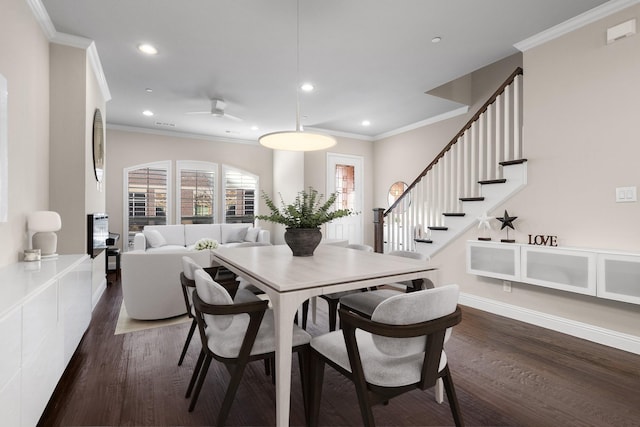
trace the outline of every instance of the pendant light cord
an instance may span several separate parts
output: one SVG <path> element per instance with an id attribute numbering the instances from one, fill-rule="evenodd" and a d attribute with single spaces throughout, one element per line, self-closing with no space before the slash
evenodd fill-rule
<path id="1" fill-rule="evenodd" d="M 300 123 L 300 111 L 299 90 L 300 82 L 299 84 L 300 66 L 300 4 L 299 0 L 297 0 L 296 19 L 296 131 L 301 131 L 302 127 Z"/>

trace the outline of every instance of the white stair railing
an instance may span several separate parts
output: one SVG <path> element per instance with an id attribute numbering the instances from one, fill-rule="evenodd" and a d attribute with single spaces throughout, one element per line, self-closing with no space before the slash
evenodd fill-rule
<path id="1" fill-rule="evenodd" d="M 407 250 L 416 250 L 416 239 L 421 243 L 427 243 L 431 238 L 432 233 L 442 233 L 441 229 L 433 232 L 429 227 L 441 228 L 446 226 L 446 216 L 459 216 L 463 214 L 462 205 L 466 199 L 480 199 L 482 182 L 503 179 L 503 169 L 499 166 L 501 162 L 522 160 L 522 69 L 518 68 L 505 82 L 409 187 L 403 194 L 383 215 L 382 226 L 377 222 L 376 233 L 382 233 L 382 237 L 376 235 L 376 246 L 383 242 L 384 248 L 376 247 L 376 251 Z"/>

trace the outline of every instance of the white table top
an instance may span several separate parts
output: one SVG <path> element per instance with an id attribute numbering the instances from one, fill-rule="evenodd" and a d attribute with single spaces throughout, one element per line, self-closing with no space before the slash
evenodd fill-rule
<path id="1" fill-rule="evenodd" d="M 427 262 L 406 258 L 356 250 L 332 245 L 319 245 L 311 257 L 294 257 L 289 247 L 285 245 L 268 246 L 229 248 L 220 247 L 212 252 L 213 256 L 223 261 L 235 273 L 260 282 L 279 292 L 284 292 L 342 284 L 365 280 L 378 280 L 380 285 L 385 283 L 384 277 L 394 276 L 392 281 L 417 279 L 425 276 L 425 272 L 433 270 Z"/>
<path id="2" fill-rule="evenodd" d="M 0 318 L 15 308 L 19 306 L 54 280 L 73 268 L 88 257 L 88 255 L 60 255 L 56 258 L 33 262 L 19 262 L 0 268 Z"/>

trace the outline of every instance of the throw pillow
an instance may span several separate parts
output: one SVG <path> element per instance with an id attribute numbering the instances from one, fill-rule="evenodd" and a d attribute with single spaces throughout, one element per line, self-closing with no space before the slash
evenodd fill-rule
<path id="1" fill-rule="evenodd" d="M 144 229 L 143 232 L 147 242 L 147 246 L 153 248 L 164 246 L 168 243 L 159 231 L 155 230 L 148 230 Z"/>
<path id="2" fill-rule="evenodd" d="M 248 228 L 242 227 L 234 227 L 228 231 L 227 241 L 224 243 L 238 243 L 243 242 Z"/>
<path id="3" fill-rule="evenodd" d="M 256 242 L 258 238 L 259 233 L 262 229 L 259 227 L 252 227 L 248 228 L 245 236 L 244 239 L 245 242 Z"/>

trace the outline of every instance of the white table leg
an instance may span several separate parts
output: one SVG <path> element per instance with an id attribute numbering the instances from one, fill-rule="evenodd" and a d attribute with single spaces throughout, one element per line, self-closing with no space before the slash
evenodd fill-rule
<path id="1" fill-rule="evenodd" d="M 283 427 L 289 426 L 290 402 L 291 380 L 293 319 L 299 304 L 298 299 L 295 295 L 289 294 L 279 294 L 275 293 L 272 297 L 276 329 L 275 331 L 276 349 L 276 426 Z"/>
<path id="2" fill-rule="evenodd" d="M 443 381 L 440 377 L 436 382 L 435 389 L 435 399 L 437 403 L 442 404 L 444 400 L 444 392 Z"/>

